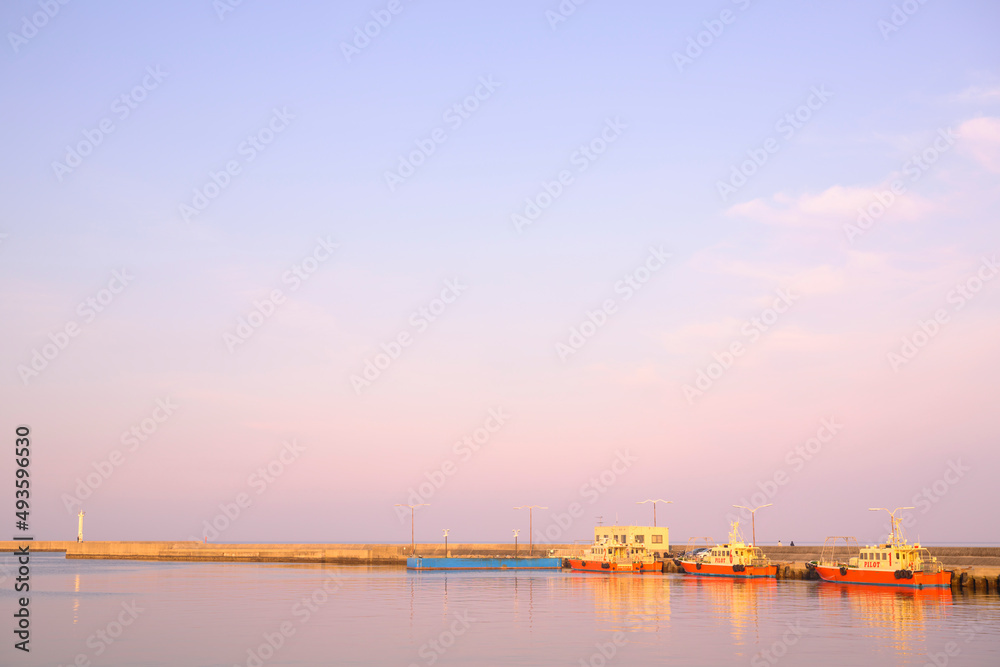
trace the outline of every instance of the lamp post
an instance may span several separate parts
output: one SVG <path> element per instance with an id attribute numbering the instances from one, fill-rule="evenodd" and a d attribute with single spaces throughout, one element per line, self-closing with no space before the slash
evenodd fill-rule
<path id="1" fill-rule="evenodd" d="M 899 510 L 915 509 L 911 506 L 909 507 L 898 507 L 891 511 L 886 508 L 869 508 L 869 511 L 889 511 L 891 524 L 890 543 L 895 547 L 896 541 L 897 526 L 901 519 L 897 520 L 895 515 Z M 902 532 L 900 529 L 899 534 L 900 540 L 902 537 Z"/>
<path id="2" fill-rule="evenodd" d="M 519 529 L 512 529 L 513 534 L 515 541 L 515 558 L 517 557 L 518 545 L 518 541 Z"/>
<path id="3" fill-rule="evenodd" d="M 451 529 L 443 529 L 443 532 L 445 544 L 445 555 L 446 559 L 449 556 L 448 551 L 448 540 L 449 530 Z"/>
<path id="4" fill-rule="evenodd" d="M 546 507 L 534 505 L 517 506 L 513 509 L 529 509 L 529 557 L 533 556 L 533 543 L 532 520 L 532 510 L 536 508 L 541 509 L 549 509 Z"/>
<path id="5" fill-rule="evenodd" d="M 415 555 L 414 527 L 414 508 L 422 506 L 429 506 L 429 503 L 422 503 L 413 505 L 401 504 L 396 504 L 393 506 L 408 507 L 411 509 L 411 555 Z"/>
<path id="6" fill-rule="evenodd" d="M 653 527 L 656 527 L 656 503 L 659 502 L 670 504 L 674 501 L 668 501 L 661 499 L 648 499 L 641 501 L 637 501 L 637 504 L 653 503 Z"/>
<path id="7" fill-rule="evenodd" d="M 760 509 L 769 506 L 773 505 L 773 503 L 767 503 L 767 504 L 756 507 L 752 509 L 751 508 L 739 505 L 733 505 L 733 507 L 744 509 L 750 511 L 752 520 L 752 534 L 753 538 L 752 540 L 754 548 L 756 546 L 755 541 L 755 512 Z"/>

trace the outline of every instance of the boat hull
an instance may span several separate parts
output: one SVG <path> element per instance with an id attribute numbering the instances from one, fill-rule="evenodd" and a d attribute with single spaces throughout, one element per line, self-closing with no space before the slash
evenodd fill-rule
<path id="1" fill-rule="evenodd" d="M 915 588 L 932 587 L 950 587 L 952 574 L 949 570 L 935 573 L 912 572 L 912 578 L 896 578 L 894 570 L 865 570 L 857 568 L 817 565 L 815 568 L 821 579 L 829 582 L 854 584 L 891 586 Z"/>
<path id="2" fill-rule="evenodd" d="M 662 564 L 658 562 L 644 563 L 627 563 L 605 562 L 593 560 L 579 559 L 571 558 L 567 560 L 567 567 L 572 570 L 577 571 L 603 573 L 607 574 L 620 573 L 641 574 L 648 573 L 662 573 Z M 603 567 L 606 563 L 607 567 Z"/>
<path id="3" fill-rule="evenodd" d="M 681 560 L 680 565 L 686 573 L 704 576 L 720 576 L 738 578 L 776 577 L 777 565 L 770 565 L 758 567 L 752 566 L 746 566 L 743 570 L 738 572 L 734 570 L 732 565 L 700 563 Z"/>

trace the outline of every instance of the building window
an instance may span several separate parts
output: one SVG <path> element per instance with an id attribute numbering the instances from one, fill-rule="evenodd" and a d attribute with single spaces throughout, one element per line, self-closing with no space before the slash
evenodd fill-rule
<path id="1" fill-rule="evenodd" d="M 652 543 L 657 544 L 662 544 L 663 542 L 663 536 L 661 535 L 652 535 Z"/>
<path id="2" fill-rule="evenodd" d="M 638 543 L 644 543 L 644 538 L 645 536 L 640 534 L 635 536 L 635 542 Z"/>

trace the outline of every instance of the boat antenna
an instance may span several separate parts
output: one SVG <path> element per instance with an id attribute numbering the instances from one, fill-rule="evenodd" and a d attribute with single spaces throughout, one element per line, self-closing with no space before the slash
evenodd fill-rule
<path id="1" fill-rule="evenodd" d="M 902 520 L 901 516 L 898 520 L 896 517 L 896 513 L 902 510 L 915 509 L 915 508 L 911 506 L 909 507 L 898 507 L 891 511 L 886 508 L 867 508 L 871 511 L 887 511 L 890 515 L 890 522 L 891 526 L 890 537 L 890 545 L 897 546 L 897 529 L 900 535 L 900 539 L 902 539 L 902 529 L 897 527 Z"/>
<path id="2" fill-rule="evenodd" d="M 603 516 L 601 515 L 602 516 L 598 516 L 594 517 L 596 518 L 598 522 L 598 526 L 603 526 Z"/>

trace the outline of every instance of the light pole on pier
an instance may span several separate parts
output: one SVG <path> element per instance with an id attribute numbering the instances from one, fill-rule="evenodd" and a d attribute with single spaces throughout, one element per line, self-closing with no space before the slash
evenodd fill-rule
<path id="1" fill-rule="evenodd" d="M 529 509 L 529 557 L 533 556 L 533 543 L 532 520 L 532 509 L 549 509 L 546 507 L 533 505 L 517 506 L 513 509 Z"/>
<path id="2" fill-rule="evenodd" d="M 415 555 L 414 527 L 414 508 L 422 506 L 429 506 L 429 503 L 422 503 L 413 505 L 401 504 L 396 504 L 393 506 L 408 507 L 411 509 L 411 555 Z"/>
<path id="3" fill-rule="evenodd" d="M 733 507 L 744 509 L 750 511 L 751 515 L 752 523 L 752 538 L 753 546 L 756 547 L 755 540 L 755 512 L 760 509 L 769 506 L 773 505 L 773 503 L 767 503 L 767 504 L 756 507 L 752 509 L 751 508 L 739 505 L 733 505 Z"/>
<path id="4" fill-rule="evenodd" d="M 637 504 L 653 503 L 653 527 L 656 527 L 656 503 L 659 502 L 667 504 L 672 504 L 673 501 L 668 501 L 661 499 L 648 499 L 641 501 L 637 501 Z"/>

